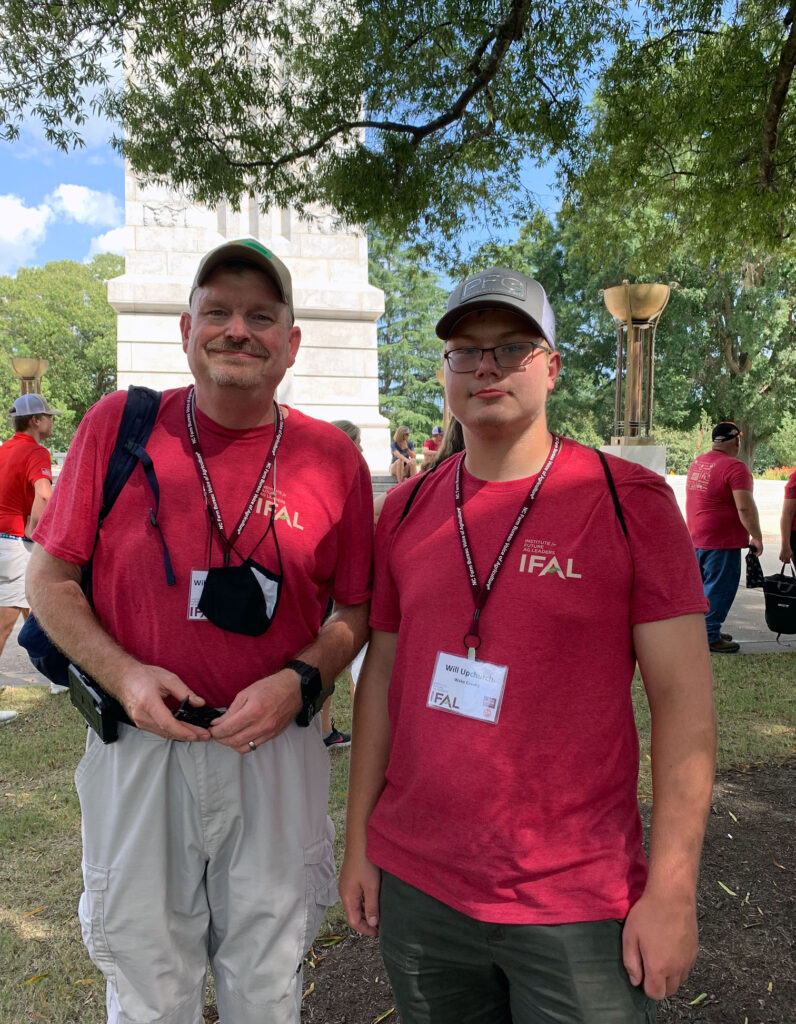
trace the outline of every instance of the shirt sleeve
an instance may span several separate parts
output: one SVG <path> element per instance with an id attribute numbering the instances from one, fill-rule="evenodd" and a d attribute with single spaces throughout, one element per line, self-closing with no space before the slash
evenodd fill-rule
<path id="1" fill-rule="evenodd" d="M 26 465 L 26 477 L 28 482 L 33 486 L 38 480 L 45 479 L 52 482 L 51 456 L 48 450 L 39 444 L 28 458 Z"/>
<path id="2" fill-rule="evenodd" d="M 81 422 L 72 441 L 52 495 L 34 532 L 33 539 L 50 554 L 65 561 L 81 566 L 87 563 L 93 551 L 96 537 L 105 475 L 121 420 L 127 393 L 117 392 L 104 398 L 88 412 Z"/>
<path id="3" fill-rule="evenodd" d="M 393 492 L 386 500 L 376 528 L 374 546 L 374 578 L 370 620 L 371 628 L 397 633 L 400 625 L 400 599 L 390 566 L 390 552 L 395 532 L 406 500 L 404 488 L 395 488 L 404 495 L 400 500 L 396 500 Z"/>
<path id="4" fill-rule="evenodd" d="M 731 465 L 727 475 L 727 479 L 733 491 L 738 490 L 753 491 L 753 477 L 751 472 L 745 464 L 737 459 L 733 459 L 733 465 Z"/>
<path id="5" fill-rule="evenodd" d="M 785 486 L 784 495 L 784 499 L 791 499 L 796 498 L 796 470 L 791 474 Z"/>
<path id="6" fill-rule="evenodd" d="M 707 612 L 709 605 L 705 598 L 699 569 L 691 538 L 673 492 L 664 479 L 645 473 L 643 477 L 635 474 L 623 485 L 619 483 L 617 490 L 628 532 L 628 540 L 633 566 L 630 612 L 630 625 Z"/>
<path id="7" fill-rule="evenodd" d="M 353 452 L 357 460 L 355 475 L 345 502 L 339 526 L 338 564 L 335 573 L 332 589 L 333 600 L 345 605 L 357 605 L 369 600 L 371 595 L 373 540 L 373 492 L 371 478 L 366 464 L 358 452 Z"/>

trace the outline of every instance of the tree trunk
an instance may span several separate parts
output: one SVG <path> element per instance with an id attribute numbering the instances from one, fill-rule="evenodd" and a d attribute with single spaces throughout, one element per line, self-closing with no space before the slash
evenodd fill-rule
<path id="1" fill-rule="evenodd" d="M 739 454 L 740 459 L 752 470 L 753 468 L 755 452 L 760 440 L 757 436 L 755 430 L 754 425 L 741 419 L 734 420 L 740 428 L 742 432 Z"/>

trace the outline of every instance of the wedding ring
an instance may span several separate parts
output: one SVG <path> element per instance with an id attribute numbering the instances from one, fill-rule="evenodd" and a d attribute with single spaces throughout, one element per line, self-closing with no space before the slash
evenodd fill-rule
<path id="1" fill-rule="evenodd" d="M 248 745 L 251 751 L 255 751 L 256 747 L 255 743 L 254 742 L 250 740 L 248 743 Z"/>

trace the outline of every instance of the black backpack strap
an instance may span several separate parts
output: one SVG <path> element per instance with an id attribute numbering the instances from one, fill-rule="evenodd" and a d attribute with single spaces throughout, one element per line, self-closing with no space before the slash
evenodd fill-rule
<path id="1" fill-rule="evenodd" d="M 130 452 L 141 464 L 154 496 L 154 508 L 150 508 L 150 523 L 158 532 L 163 547 L 164 569 L 168 586 L 174 586 L 176 581 L 174 575 L 170 557 L 162 530 L 158 522 L 159 501 L 160 497 L 159 486 L 155 472 L 153 461 L 142 444 L 132 441 L 128 441 L 127 446 Z"/>
<path id="2" fill-rule="evenodd" d="M 397 525 L 400 525 L 407 515 L 414 501 L 416 496 L 426 479 L 430 476 L 434 469 L 422 473 L 416 485 L 413 488 L 405 504 Z"/>
<path id="3" fill-rule="evenodd" d="M 626 524 L 608 461 L 604 453 L 600 449 L 595 449 L 601 461 L 615 509 L 617 517 L 626 538 L 628 537 L 628 532 Z"/>
<path id="4" fill-rule="evenodd" d="M 109 461 L 103 486 L 103 499 L 94 546 L 95 550 L 100 528 L 113 507 L 136 466 L 140 462 L 154 496 L 154 507 L 150 509 L 150 521 L 158 532 L 163 547 L 164 567 L 167 585 L 172 586 L 176 583 L 165 539 L 157 519 L 159 507 L 159 487 L 152 460 L 144 447 L 150 436 L 158 414 L 162 393 L 143 386 L 131 385 L 128 389 L 125 405 L 114 448 Z M 92 555 L 84 569 L 84 588 L 91 601 L 90 594 Z"/>
<path id="5" fill-rule="evenodd" d="M 134 449 L 135 444 L 144 446 L 148 440 L 155 423 L 161 399 L 161 393 L 142 386 L 131 385 L 128 389 L 124 410 L 117 436 L 116 444 L 109 461 L 103 486 L 103 501 L 99 519 L 99 527 L 111 510 L 121 492 L 139 461 Z"/>

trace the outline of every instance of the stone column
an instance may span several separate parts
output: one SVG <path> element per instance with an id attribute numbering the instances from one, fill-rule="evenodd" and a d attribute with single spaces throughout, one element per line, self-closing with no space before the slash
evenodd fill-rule
<path id="1" fill-rule="evenodd" d="M 183 385 L 191 380 L 179 336 L 179 316 L 187 307 L 188 292 L 201 255 L 224 240 L 253 235 L 274 251 L 289 266 L 293 279 L 295 313 L 303 338 L 297 360 L 280 387 L 278 399 L 323 420 L 348 419 L 361 427 L 365 456 L 372 471 L 384 471 L 389 464 L 389 422 L 378 412 L 377 321 L 384 309 L 383 293 L 368 283 L 367 237 L 337 226 L 327 212 L 318 209 L 310 220 L 302 221 L 292 210 L 270 210 L 263 215 L 254 199 L 238 212 L 225 205 L 214 210 L 195 204 L 171 188 L 142 185 L 128 165 L 125 174 L 125 208 L 128 240 L 124 275 L 109 282 L 108 299 L 118 314 L 117 353 L 118 388 L 141 383 L 161 390 Z"/>

